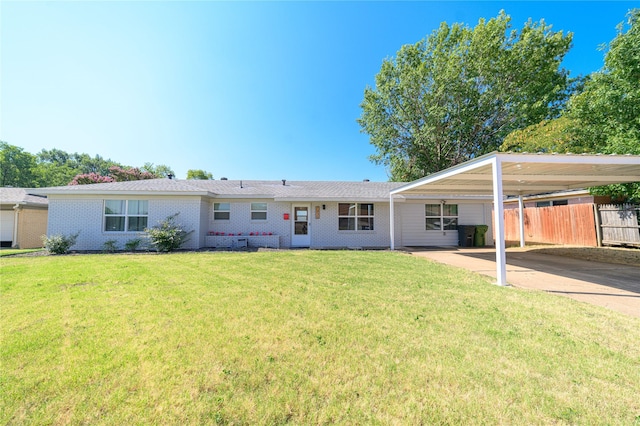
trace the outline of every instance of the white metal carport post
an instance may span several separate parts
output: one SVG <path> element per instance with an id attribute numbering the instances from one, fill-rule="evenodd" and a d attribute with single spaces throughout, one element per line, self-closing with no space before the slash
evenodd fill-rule
<path id="1" fill-rule="evenodd" d="M 518 198 L 519 217 L 519 221 L 520 243 L 520 247 L 525 247 L 525 238 L 524 234 L 525 230 L 524 224 L 525 226 L 524 219 L 524 209 L 523 196 L 520 194 Z"/>
<path id="2" fill-rule="evenodd" d="M 503 286 L 507 286 L 506 277 L 506 261 L 504 231 L 504 210 L 503 197 L 502 174 L 502 164 L 499 158 L 497 157 L 493 159 L 492 165 L 493 185 L 494 211 L 494 219 L 496 230 L 496 263 L 497 285 Z"/>
<path id="3" fill-rule="evenodd" d="M 390 194 L 390 249 L 393 250 L 395 249 L 394 236 L 395 238 L 394 223 L 395 225 L 394 216 L 394 205 L 393 196 L 394 195 Z"/>

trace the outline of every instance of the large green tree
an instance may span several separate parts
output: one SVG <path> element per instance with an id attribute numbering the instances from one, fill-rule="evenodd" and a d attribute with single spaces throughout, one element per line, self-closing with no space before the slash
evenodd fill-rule
<path id="1" fill-rule="evenodd" d="M 574 130 L 576 123 L 565 115 L 556 119 L 546 120 L 515 131 L 506 136 L 499 150 L 505 152 L 514 151 L 512 152 L 547 153 L 565 153 L 570 152 L 577 153 L 588 152 L 588 148 L 580 146 L 576 138 Z"/>
<path id="2" fill-rule="evenodd" d="M 25 152 L 22 148 L 0 141 L 0 187 L 12 186 L 13 187 L 29 187 L 33 186 L 34 175 L 33 170 L 36 164 L 35 158 L 32 154 Z"/>
<path id="3" fill-rule="evenodd" d="M 629 13 L 626 25 L 622 23 L 618 26 L 618 34 L 609 44 L 602 70 L 593 74 L 585 84 L 584 91 L 571 98 L 567 115 L 577 122 L 575 130 L 577 140 L 584 144 L 589 144 L 592 151 L 610 154 L 640 154 L 640 22 L 640 9 L 635 9 Z"/>
<path id="4" fill-rule="evenodd" d="M 71 153 L 58 149 L 42 150 L 36 155 L 27 152 L 22 148 L 0 141 L 0 186 L 26 187 L 30 188 L 83 184 L 102 182 L 151 179 L 175 174 L 169 166 L 163 165 L 155 166 L 151 163 L 147 163 L 141 168 L 126 166 L 109 159 L 105 159 L 99 155 L 93 157 L 85 153 Z"/>
<path id="5" fill-rule="evenodd" d="M 211 173 L 201 169 L 189 169 L 187 172 L 187 179 L 202 180 L 211 180 L 213 179 L 213 175 Z"/>
<path id="6" fill-rule="evenodd" d="M 161 177 L 166 178 L 170 176 L 175 176 L 175 172 L 168 166 L 163 164 L 155 165 L 152 163 L 148 162 L 143 165 L 144 166 L 140 169 L 144 172 L 148 172 L 154 175 L 159 178 Z"/>
<path id="7" fill-rule="evenodd" d="M 511 131 L 558 116 L 572 90 L 568 74 L 559 64 L 571 46 L 572 35 L 554 31 L 542 21 L 536 23 L 528 21 L 520 31 L 512 29 L 509 16 L 503 12 L 488 21 L 483 19 L 473 28 L 460 24 L 443 24 L 425 39 L 415 44 L 402 46 L 396 57 L 384 61 L 375 79 L 375 88 L 366 87 L 359 122 L 362 132 L 368 134 L 377 151 L 370 159 L 387 167 L 391 180 L 400 181 L 413 180 L 497 149 Z"/>
<path id="8" fill-rule="evenodd" d="M 586 82 L 584 91 L 572 98 L 569 104 L 568 116 L 574 119 L 577 124 L 575 128 L 576 140 L 583 145 L 589 144 L 592 152 L 611 154 L 640 154 L 640 8 L 629 12 L 627 22 L 619 25 L 616 37 L 609 43 L 603 69 L 599 72 L 593 74 L 591 79 Z M 601 195 L 609 195 L 620 200 L 640 202 L 640 183 L 615 185 L 592 189 L 592 192 Z"/>
<path id="9" fill-rule="evenodd" d="M 50 150 L 42 150 L 36 155 L 37 159 L 37 165 L 34 171 L 37 182 L 37 186 L 59 186 L 66 185 L 78 175 L 88 174 L 107 175 L 111 166 L 125 167 L 120 164 L 109 159 L 105 159 L 99 155 L 93 157 L 85 153 L 68 153 L 62 150 L 54 148 Z"/>
<path id="10" fill-rule="evenodd" d="M 603 68 L 586 79 L 584 89 L 574 94 L 570 99 L 566 110 L 560 118 L 535 124 L 512 133 L 506 137 L 500 150 L 507 151 L 595 153 L 614 154 L 640 154 L 640 22 L 640 8 L 629 12 L 627 22 L 619 24 L 617 35 L 608 45 Z M 601 195 L 609 195 L 618 200 L 640 201 L 640 183 L 593 188 L 592 192 Z"/>

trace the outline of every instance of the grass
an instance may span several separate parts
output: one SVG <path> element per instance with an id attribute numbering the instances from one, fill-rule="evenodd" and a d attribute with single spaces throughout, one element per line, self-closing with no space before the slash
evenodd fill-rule
<path id="1" fill-rule="evenodd" d="M 51 256 L 24 258 L 2 258 L 0 416 L 1 424 L 285 424 L 640 424 L 640 320 L 566 298 L 492 285 L 484 277 L 400 253 L 355 251 L 284 251 L 280 252 Z"/>
<path id="2" fill-rule="evenodd" d="M 40 248 L 32 249 L 19 249 L 7 248 L 3 248 L 1 249 L 0 250 L 0 257 L 16 255 L 23 254 L 40 251 L 45 249 Z"/>

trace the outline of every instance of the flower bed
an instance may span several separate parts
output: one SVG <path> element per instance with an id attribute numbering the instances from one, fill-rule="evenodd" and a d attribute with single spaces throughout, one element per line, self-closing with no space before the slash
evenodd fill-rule
<path id="1" fill-rule="evenodd" d="M 235 248 L 248 247 L 271 248 L 280 248 L 280 237 L 271 233 L 263 233 L 259 235 L 255 233 L 244 234 L 240 233 L 228 233 L 230 234 L 216 235 L 212 235 L 208 234 L 205 238 L 205 244 L 207 247 L 218 248 Z"/>

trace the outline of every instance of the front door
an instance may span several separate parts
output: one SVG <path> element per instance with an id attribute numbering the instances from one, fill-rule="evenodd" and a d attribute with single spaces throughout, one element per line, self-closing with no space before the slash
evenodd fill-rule
<path id="1" fill-rule="evenodd" d="M 292 236 L 291 247 L 310 247 L 310 232 L 309 228 L 310 224 L 309 217 L 310 205 L 306 204 L 297 204 L 292 206 L 293 212 L 292 231 Z"/>

